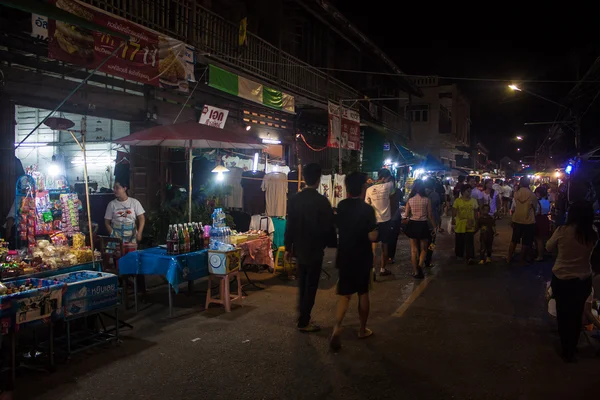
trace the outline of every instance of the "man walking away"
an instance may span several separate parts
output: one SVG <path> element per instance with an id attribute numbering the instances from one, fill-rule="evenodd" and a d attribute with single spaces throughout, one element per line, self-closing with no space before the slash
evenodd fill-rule
<path id="1" fill-rule="evenodd" d="M 390 198 L 394 192 L 394 184 L 389 170 L 384 168 L 379 171 L 378 176 L 378 182 L 367 189 L 365 199 L 366 203 L 370 204 L 375 210 L 378 227 L 378 231 L 379 235 L 377 240 L 382 243 L 382 255 L 379 275 L 384 276 L 391 275 L 391 272 L 385 268 L 388 258 L 388 246 L 390 230 L 391 218 L 392 217 L 390 204 L 391 204 Z"/>
<path id="2" fill-rule="evenodd" d="M 514 212 L 512 217 L 513 227 L 513 232 L 508 254 L 507 261 L 509 264 L 512 260 L 517 244 L 521 242 L 521 262 L 524 262 L 528 256 L 534 240 L 535 232 L 535 211 L 537 203 L 537 198 L 533 192 L 529 188 L 530 183 L 528 178 L 522 177 L 520 181 L 519 190 L 514 193 Z"/>
<path id="3" fill-rule="evenodd" d="M 468 183 L 471 187 L 472 189 L 471 194 L 471 198 L 475 199 L 477 202 L 480 208 L 483 204 L 483 195 L 482 191 L 478 189 L 479 179 L 479 177 L 470 176 L 468 179 Z"/>
<path id="4" fill-rule="evenodd" d="M 373 334 L 366 326 L 369 310 L 369 290 L 373 258 L 371 242 L 377 240 L 376 219 L 374 210 L 362 200 L 361 196 L 365 189 L 366 181 L 364 174 L 354 172 L 346 177 L 346 188 L 350 198 L 339 203 L 336 216 L 339 233 L 339 243 L 336 260 L 336 267 L 339 271 L 339 278 L 337 287 L 338 301 L 336 315 L 336 322 L 330 342 L 331 350 L 337 350 L 341 347 L 340 338 L 343 320 L 348 308 L 352 294 L 359 293 L 358 310 L 360 321 L 359 338 L 366 338 Z"/>
<path id="5" fill-rule="evenodd" d="M 314 304 L 321 272 L 325 247 L 335 247 L 337 239 L 334 224 L 333 212 L 329 201 L 317 191 L 321 176 L 321 167 L 317 164 L 309 164 L 303 170 L 306 188 L 289 199 L 288 216 L 284 240 L 286 251 L 285 256 L 287 260 L 296 257 L 297 262 L 299 297 L 298 307 L 299 315 L 297 326 L 300 332 L 316 332 L 320 330 L 318 326 L 310 323 L 312 309 Z"/>

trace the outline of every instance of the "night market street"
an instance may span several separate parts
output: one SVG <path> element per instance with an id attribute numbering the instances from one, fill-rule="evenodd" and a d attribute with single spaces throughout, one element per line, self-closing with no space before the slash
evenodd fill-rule
<path id="1" fill-rule="evenodd" d="M 467 266 L 451 261 L 453 241 L 449 233 L 440 234 L 434 260 L 439 265 L 425 281 L 414 281 L 409 274 L 407 237 L 400 238 L 398 264 L 392 268 L 396 277 L 376 283 L 372 298 L 369 325 L 376 334 L 367 340 L 356 339 L 358 320 L 354 298 L 345 325 L 342 350 L 335 355 L 328 350 L 328 337 L 332 328 L 336 297 L 334 293 L 335 274 L 329 251 L 324 268 L 334 275 L 329 279 L 323 277 L 312 317 L 325 328 L 321 333 L 299 334 L 294 327 L 296 294 L 295 282 L 286 282 L 265 272 L 251 276 L 265 280 L 267 291 L 249 291 L 243 308 L 236 307 L 227 315 L 219 306 L 203 312 L 204 296 L 200 293 L 190 296 L 180 295 L 175 298 L 175 319 L 167 319 L 165 288 L 153 290 L 147 302 L 159 301 L 128 321 L 135 326 L 135 331 L 125 331 L 122 346 L 76 357 L 50 375 L 29 376 L 18 381 L 19 399 L 193 399 L 197 398 L 290 399 L 577 399 L 591 393 L 596 381 L 597 362 L 594 351 L 581 339 L 579 364 L 565 364 L 557 355 L 558 336 L 545 311 L 544 288 L 551 267 L 550 262 L 508 267 L 502 259 L 507 249 L 508 219 L 500 222 L 500 236 L 494 242 L 494 264 Z"/>

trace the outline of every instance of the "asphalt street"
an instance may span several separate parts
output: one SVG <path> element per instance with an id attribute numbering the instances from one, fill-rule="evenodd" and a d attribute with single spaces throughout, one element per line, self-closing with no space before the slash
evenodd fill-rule
<path id="1" fill-rule="evenodd" d="M 434 260 L 436 264 L 425 281 L 414 281 L 410 275 L 408 239 L 400 238 L 397 263 L 390 268 L 396 275 L 377 282 L 372 294 L 370 324 L 375 335 L 365 340 L 357 339 L 358 321 L 355 298 L 346 320 L 341 352 L 331 353 L 327 345 L 334 318 L 336 273 L 332 261 L 334 252 L 328 251 L 324 266 L 333 278 L 322 277 L 312 318 L 325 329 L 318 334 L 301 334 L 295 330 L 295 282 L 265 272 L 251 274 L 266 286 L 264 291 L 249 290 L 242 307 L 236 305 L 230 314 L 215 306 L 204 312 L 204 282 L 196 285 L 198 292 L 175 296 L 175 318 L 167 318 L 167 298 L 164 286 L 151 289 L 141 312 L 128 318 L 134 329 L 123 332 L 123 344 L 76 355 L 53 374 L 20 374 L 18 381 L 18 398 L 51 400 L 122 399 L 350 399 L 581 399 L 595 392 L 598 361 L 594 349 L 582 339 L 579 364 L 564 364 L 557 354 L 558 339 L 554 322 L 547 316 L 544 298 L 545 283 L 550 277 L 551 261 L 522 266 L 509 266 L 504 262 L 509 236 L 508 222 L 502 220 L 494 246 L 493 264 L 468 266 L 453 259 L 453 235 L 440 233 Z"/>

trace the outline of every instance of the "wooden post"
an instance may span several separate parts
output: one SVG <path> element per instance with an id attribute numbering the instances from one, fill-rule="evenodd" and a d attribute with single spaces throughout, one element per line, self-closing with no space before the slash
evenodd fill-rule
<path id="1" fill-rule="evenodd" d="M 302 165 L 303 164 L 299 163 L 298 168 L 298 191 L 299 193 L 301 189 L 302 173 Z"/>

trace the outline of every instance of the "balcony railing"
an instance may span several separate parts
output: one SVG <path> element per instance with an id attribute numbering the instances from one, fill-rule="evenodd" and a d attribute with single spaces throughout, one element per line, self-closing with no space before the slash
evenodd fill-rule
<path id="1" fill-rule="evenodd" d="M 188 43 L 196 47 L 197 51 L 223 63 L 247 72 L 290 93 L 299 95 L 324 104 L 329 100 L 336 101 L 363 97 L 358 91 L 318 69 L 284 52 L 250 32 L 247 35 L 247 46 L 238 46 L 239 26 L 230 22 L 197 4 L 193 4 L 193 0 L 82 0 L 85 2 L 131 21 Z M 399 115 L 383 106 L 383 121 L 388 129 L 406 133 L 407 122 Z"/>

